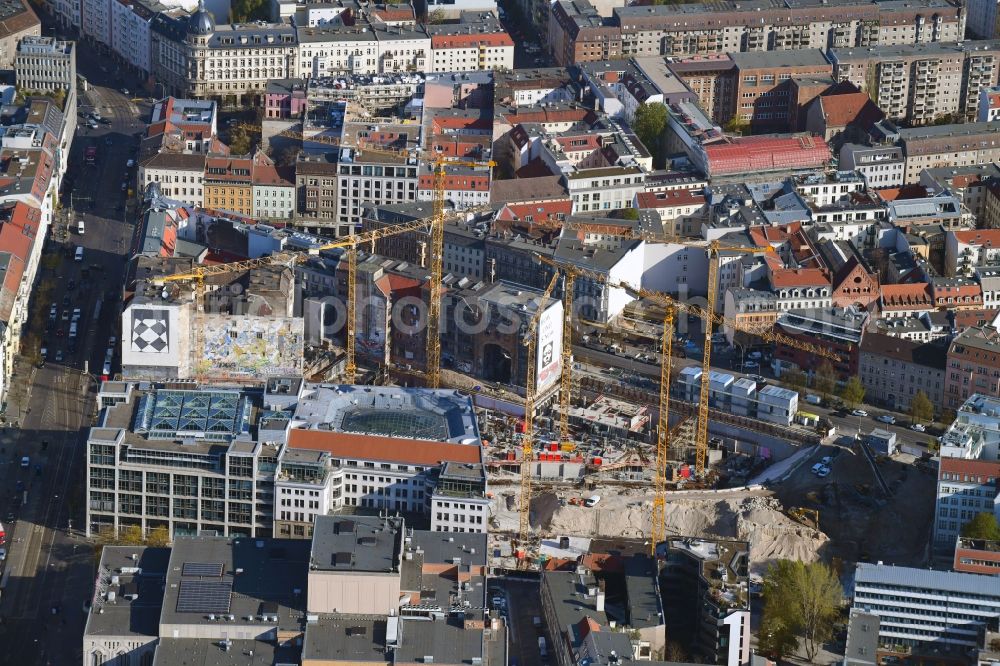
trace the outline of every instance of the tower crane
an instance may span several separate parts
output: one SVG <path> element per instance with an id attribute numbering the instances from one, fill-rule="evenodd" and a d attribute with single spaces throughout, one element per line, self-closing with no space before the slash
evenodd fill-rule
<path id="1" fill-rule="evenodd" d="M 673 332 L 676 313 L 681 311 L 704 319 L 706 329 L 711 330 L 712 324 L 719 324 L 750 333 L 774 343 L 779 343 L 828 358 L 836 358 L 835 354 L 824 348 L 797 340 L 771 330 L 762 330 L 755 326 L 726 318 L 709 309 L 679 301 L 665 294 L 631 286 L 625 283 L 608 279 L 607 275 L 591 270 L 536 254 L 538 260 L 551 266 L 565 275 L 573 275 L 574 279 L 582 277 L 603 283 L 610 287 L 622 289 L 658 304 L 664 308 L 663 332 L 661 339 L 661 368 L 656 460 L 654 475 L 655 496 L 653 506 L 652 529 L 652 549 L 665 538 L 666 477 L 665 469 L 669 454 L 670 433 L 669 428 L 669 398 Z M 699 420 L 705 424 L 707 452 L 708 396 L 699 397 L 704 409 L 699 409 Z M 561 422 L 568 415 L 569 401 L 568 392 L 560 395 Z M 565 357 L 565 350 L 572 347 L 571 327 L 564 326 L 562 343 Z M 704 349 L 703 368 L 710 366 L 711 345 L 710 338 Z M 564 362 L 561 370 L 563 374 L 561 388 L 568 383 L 566 378 L 572 371 L 572 365 Z M 709 371 L 703 370 L 702 383 L 703 387 Z M 571 314 L 563 313 L 568 320 Z"/>
<path id="2" fill-rule="evenodd" d="M 604 224 L 596 224 L 584 222 L 571 222 L 566 225 L 567 228 L 584 230 L 591 229 L 598 234 L 645 240 L 651 242 L 670 243 L 705 249 L 709 265 L 707 291 L 708 308 L 705 312 L 715 315 L 717 302 L 718 278 L 722 254 L 726 252 L 739 252 L 745 254 L 766 254 L 775 252 L 771 246 L 746 246 L 725 244 L 718 240 L 706 241 L 698 241 L 649 232 L 638 228 Z M 704 349 L 697 420 L 695 433 L 696 471 L 699 475 L 705 472 L 708 445 L 708 415 L 710 391 L 710 355 L 712 331 L 711 320 L 703 314 L 703 343 Z"/>
<path id="3" fill-rule="evenodd" d="M 550 281 L 539 302 L 537 310 L 532 316 L 526 333 L 527 353 L 525 393 L 524 404 L 525 412 L 524 431 L 522 435 L 522 461 L 521 459 L 519 542 L 522 548 L 526 548 L 530 538 L 530 505 L 532 488 L 530 471 L 534 447 L 534 404 L 536 387 L 537 359 L 537 343 L 536 336 L 541 316 L 558 280 L 558 272 L 554 272 Z M 563 317 L 569 319 L 565 312 Z"/>
<path id="4" fill-rule="evenodd" d="M 309 249 L 308 253 L 290 252 L 286 251 L 259 258 L 209 266 L 198 266 L 189 271 L 151 279 L 152 284 L 163 285 L 170 283 L 194 281 L 196 298 L 195 349 L 202 349 L 199 343 L 202 332 L 202 316 L 204 312 L 204 282 L 206 277 L 268 266 L 289 265 L 331 249 L 345 249 L 348 261 L 348 293 L 349 305 L 346 309 L 346 357 L 345 378 L 348 383 L 354 383 L 356 373 L 355 342 L 356 309 L 355 305 L 357 246 L 371 242 L 373 250 L 375 242 L 382 238 L 426 228 L 429 222 L 424 218 L 391 226 L 374 229 L 360 234 L 356 234 Z"/>

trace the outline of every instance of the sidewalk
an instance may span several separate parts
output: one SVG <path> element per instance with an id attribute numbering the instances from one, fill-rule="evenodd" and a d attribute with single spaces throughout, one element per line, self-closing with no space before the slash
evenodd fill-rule
<path id="1" fill-rule="evenodd" d="M 3 414 L 4 425 L 14 428 L 18 428 L 23 424 L 27 411 L 34 376 L 36 369 L 28 360 L 20 355 L 16 355 L 14 361 L 12 374 L 6 398 L 6 408 Z"/>

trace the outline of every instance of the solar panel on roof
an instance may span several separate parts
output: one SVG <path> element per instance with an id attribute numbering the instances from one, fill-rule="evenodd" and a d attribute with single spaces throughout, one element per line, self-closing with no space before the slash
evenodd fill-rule
<path id="1" fill-rule="evenodd" d="M 221 577 L 223 573 L 224 567 L 223 563 L 211 562 L 206 563 L 194 562 L 184 562 L 182 569 L 182 576 L 189 576 L 212 577 Z"/>
<path id="2" fill-rule="evenodd" d="M 228 613 L 230 609 L 232 589 L 232 581 L 181 580 L 179 587 L 176 608 L 176 612 L 212 613 L 219 614 Z"/>

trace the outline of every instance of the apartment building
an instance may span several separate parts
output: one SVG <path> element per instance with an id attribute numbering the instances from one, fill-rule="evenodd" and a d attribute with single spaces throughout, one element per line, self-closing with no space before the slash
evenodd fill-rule
<path id="1" fill-rule="evenodd" d="M 882 564 L 858 563 L 854 576 L 854 595 L 852 610 L 871 614 L 879 618 L 878 643 L 888 649 L 895 646 L 914 649 L 943 648 L 965 651 L 979 647 L 981 632 L 995 624 L 1000 613 L 1000 580 L 994 577 L 965 573 L 903 567 Z"/>
<path id="2" fill-rule="evenodd" d="M 566 176 L 569 193 L 573 203 L 572 213 L 581 213 L 617 210 L 631 207 L 637 193 L 643 189 L 644 173 L 642 168 L 635 164 L 626 166 L 611 166 L 599 168 L 586 168 L 572 169 Z"/>
<path id="3" fill-rule="evenodd" d="M 946 274 L 951 276 L 960 275 L 971 275 L 976 268 L 1000 263 L 1000 229 L 981 229 L 977 230 L 950 230 L 945 233 L 945 250 L 944 269 Z"/>
<path id="4" fill-rule="evenodd" d="M 254 213 L 253 178 L 253 157 L 234 157 L 210 155 L 206 157 L 203 183 L 204 197 L 204 207 L 208 209 L 233 212 L 252 217 Z"/>
<path id="5" fill-rule="evenodd" d="M 57 40 L 49 37 L 26 36 L 18 43 L 14 61 L 15 76 L 18 87 L 27 91 L 50 91 L 65 90 L 68 94 L 76 89 L 76 51 L 74 42 Z"/>
<path id="6" fill-rule="evenodd" d="M 1000 124 L 985 122 L 970 122 L 970 123 L 898 129 L 899 143 L 906 156 L 904 183 L 918 183 L 922 169 L 937 167 L 958 167 L 990 163 L 1000 161 Z"/>
<path id="7" fill-rule="evenodd" d="M 666 611 L 667 634 L 686 648 L 689 654 L 699 656 L 706 663 L 737 665 L 750 661 L 749 544 L 744 541 L 718 540 L 685 537 L 667 539 L 666 557 L 661 575 L 664 607 Z"/>
<path id="8" fill-rule="evenodd" d="M 905 158 L 902 147 L 896 146 L 871 146 L 849 143 L 845 143 L 840 150 L 840 169 L 848 171 L 857 171 L 864 177 L 867 185 L 872 188 L 882 188 L 897 187 L 903 184 L 905 173 Z"/>
<path id="9" fill-rule="evenodd" d="M 947 345 L 940 343 L 919 342 L 868 331 L 861 340 L 858 368 L 858 376 L 866 390 L 866 401 L 899 412 L 907 412 L 911 401 L 918 392 L 924 392 L 934 405 L 941 405 L 944 397 Z"/>
<path id="10" fill-rule="evenodd" d="M 796 76 L 830 74 L 831 65 L 821 49 L 797 49 L 793 50 L 741 52 L 731 54 L 735 69 L 734 107 L 730 116 L 750 123 L 753 132 L 783 131 L 796 121 L 797 110 L 794 99 L 790 95 L 792 88 L 791 79 Z"/>
<path id="11" fill-rule="evenodd" d="M 917 125 L 927 124 L 942 116 L 961 116 L 968 120 L 975 120 L 978 109 L 980 89 L 996 85 L 1000 76 L 1000 41 L 966 41 L 968 42 L 869 46 L 863 49 L 830 49 L 834 75 L 839 81 L 848 80 L 869 94 L 890 119 L 901 120 Z"/>
<path id="12" fill-rule="evenodd" d="M 259 220 L 287 220 L 292 218 L 295 212 L 296 197 L 295 192 L 294 169 L 279 167 L 264 153 L 259 151 L 252 157 L 252 216 Z"/>
<path id="13" fill-rule="evenodd" d="M 958 409 L 973 393 L 996 397 L 1000 396 L 1000 335 L 993 327 L 968 327 L 952 340 L 948 351 L 945 382 L 944 399 L 945 406 L 951 409 Z"/>
<path id="14" fill-rule="evenodd" d="M 496 19 L 489 13 L 488 19 L 452 24 L 429 25 L 426 30 L 430 35 L 430 47 L 432 58 L 429 72 L 449 72 L 510 70 L 514 70 L 514 42 Z"/>
<path id="15" fill-rule="evenodd" d="M 548 33 L 553 54 L 560 65 L 633 56 L 683 56 L 758 51 L 862 47 L 875 44 L 900 44 L 959 41 L 964 37 L 966 17 L 962 8 L 942 0 L 925 0 L 907 3 L 863 3 L 856 0 L 840 0 L 791 6 L 778 2 L 747 4 L 733 1 L 700 4 L 615 7 L 610 18 L 605 20 L 587 0 L 553 3 Z"/>
<path id="16" fill-rule="evenodd" d="M 204 203 L 204 184 L 206 156 L 202 154 L 191 154 L 159 152 L 139 162 L 138 173 L 139 188 L 144 192 L 151 184 L 158 184 L 160 195 L 197 207 L 202 207 Z"/>

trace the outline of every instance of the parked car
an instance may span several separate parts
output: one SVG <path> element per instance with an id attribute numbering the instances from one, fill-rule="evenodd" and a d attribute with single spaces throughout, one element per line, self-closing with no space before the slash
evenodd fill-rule
<path id="1" fill-rule="evenodd" d="M 884 414 L 877 417 L 877 421 L 887 424 L 895 424 L 896 420 L 894 416 L 888 414 Z"/>
<path id="2" fill-rule="evenodd" d="M 916 423 L 910 426 L 911 430 L 922 433 L 926 431 L 926 427 L 924 425 L 917 423 Z"/>
<path id="3" fill-rule="evenodd" d="M 821 459 L 820 463 L 824 466 L 829 466 L 833 460 L 832 456 L 825 456 Z"/>
<path id="4" fill-rule="evenodd" d="M 825 466 L 823 466 L 820 470 L 816 472 L 817 476 L 821 478 L 823 478 L 829 475 L 830 473 L 830 468 Z"/>
<path id="5" fill-rule="evenodd" d="M 864 410 L 860 409 L 855 409 L 851 411 L 851 415 L 853 416 L 862 417 L 867 417 L 868 413 Z"/>

